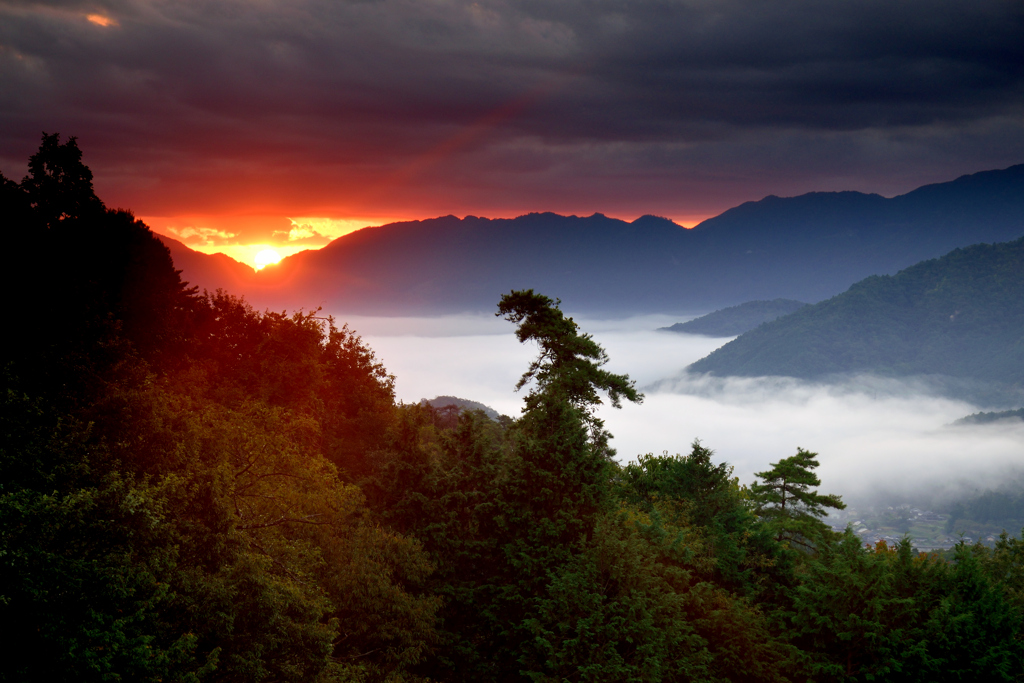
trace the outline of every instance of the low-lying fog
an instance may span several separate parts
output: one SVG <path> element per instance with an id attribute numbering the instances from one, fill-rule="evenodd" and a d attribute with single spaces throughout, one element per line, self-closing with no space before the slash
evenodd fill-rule
<path id="1" fill-rule="evenodd" d="M 654 331 L 681 319 L 662 316 L 647 316 L 623 320 L 575 320 L 609 352 L 609 371 L 629 374 L 645 392 L 643 404 L 600 409 L 621 461 L 633 459 L 640 453 L 687 452 L 694 438 L 715 451 L 717 458 L 732 463 L 741 482 L 750 483 L 755 473 L 802 447 L 820 453 L 821 491 L 841 494 L 851 501 L 868 497 L 941 499 L 968 489 L 996 487 L 1008 477 L 1018 477 L 1024 462 L 1024 422 L 953 427 L 950 422 L 981 409 L 968 403 L 929 395 L 925 384 L 856 376 L 841 384 L 821 385 L 783 378 L 733 379 L 684 376 L 681 369 L 729 340 Z M 488 314 L 432 318 L 345 318 L 396 377 L 397 398 L 409 403 L 444 394 L 479 401 L 509 416 L 519 416 L 522 396 L 512 389 L 536 352 L 535 346 L 518 344 L 512 324 Z"/>

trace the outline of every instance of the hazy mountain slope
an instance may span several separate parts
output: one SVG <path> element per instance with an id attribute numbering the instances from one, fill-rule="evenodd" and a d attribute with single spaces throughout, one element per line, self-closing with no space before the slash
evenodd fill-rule
<path id="1" fill-rule="evenodd" d="M 890 274 L 920 261 L 933 258 L 969 244 L 1008 241 L 1024 235 L 1024 164 L 1003 170 L 980 172 L 945 183 L 929 185 L 892 199 L 852 192 L 816 193 L 785 199 L 772 196 L 736 207 L 695 227 L 693 232 L 702 238 L 701 261 L 716 265 L 724 263 L 731 276 L 754 294 L 743 299 L 779 296 L 815 302 L 844 290 L 847 285 L 874 274 Z"/>
<path id="2" fill-rule="evenodd" d="M 716 337 L 736 336 L 755 328 L 759 325 L 791 313 L 808 305 L 803 302 L 787 299 L 776 299 L 768 301 L 752 301 L 710 313 L 692 320 L 658 329 L 665 331 Z"/>
<path id="3" fill-rule="evenodd" d="M 214 291 L 220 287 L 232 293 L 247 291 L 251 286 L 256 272 L 252 268 L 223 254 L 207 254 L 193 250 L 181 242 L 172 238 L 153 233 L 170 251 L 175 268 L 182 271 L 182 279 L 202 290 Z"/>
<path id="4" fill-rule="evenodd" d="M 955 421 L 953 425 L 978 425 L 1000 423 L 1005 421 L 1012 422 L 1018 422 L 1024 420 L 1024 408 L 1020 409 L 995 412 L 980 412 L 966 416 Z"/>
<path id="5" fill-rule="evenodd" d="M 717 309 L 753 299 L 785 298 L 819 302 L 869 275 L 890 273 L 961 246 L 986 241 L 1005 241 L 1024 235 L 1024 169 L 1023 165 L 925 187 L 892 199 L 852 192 L 814 193 L 787 199 L 772 197 L 743 204 L 688 231 L 666 219 L 646 215 L 630 223 L 597 214 L 585 217 L 539 213 L 508 219 L 442 217 L 369 228 L 341 237 L 322 249 L 299 253 L 261 271 L 238 287 L 257 307 L 288 308 L 318 306 L 337 313 L 392 315 L 491 310 L 502 293 L 528 287 L 562 299 L 568 310 L 590 313 L 630 314 L 647 312 L 692 313 Z M 189 281 L 218 281 L 212 274 L 193 275 L 187 265 L 178 264 Z"/>
<path id="6" fill-rule="evenodd" d="M 863 371 L 896 376 L 931 374 L 1016 385 L 1024 385 L 1024 238 L 997 245 L 982 244 L 956 250 L 938 259 L 922 262 L 893 276 L 874 276 L 855 284 L 845 293 L 752 330 L 690 366 L 690 371 L 743 376 L 782 375 L 810 378 L 831 374 Z"/>
<path id="7" fill-rule="evenodd" d="M 558 296 L 578 308 L 627 310 L 639 300 L 664 303 L 664 278 L 637 277 L 656 263 L 662 263 L 686 247 L 685 230 L 670 221 L 651 217 L 628 223 L 597 214 L 586 218 L 548 214 L 532 214 L 515 219 L 457 218 L 453 216 L 395 224 L 359 231 L 338 239 L 325 248 L 296 255 L 259 274 L 258 283 L 263 288 L 253 295 L 279 304 L 282 291 L 305 291 L 329 309 L 376 313 L 393 313 L 486 310 L 493 308 L 500 295 L 514 289 L 531 288 Z"/>
<path id="8" fill-rule="evenodd" d="M 434 408 L 444 408 L 448 406 L 454 406 L 464 411 L 480 410 L 493 420 L 497 420 L 501 416 L 498 412 L 489 406 L 478 402 L 448 395 L 437 396 L 433 399 L 421 399 L 420 403 L 432 406 Z"/>

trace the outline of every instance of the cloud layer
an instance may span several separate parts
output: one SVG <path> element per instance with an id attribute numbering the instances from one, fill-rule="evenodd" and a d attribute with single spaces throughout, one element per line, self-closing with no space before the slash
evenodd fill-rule
<path id="1" fill-rule="evenodd" d="M 43 130 L 79 136 L 103 198 L 146 215 L 423 216 L 451 213 L 506 215 L 546 209 L 587 214 L 597 211 L 630 217 L 651 211 L 682 220 L 717 213 L 742 200 L 819 189 L 857 189 L 891 194 L 968 172 L 1019 163 L 1024 151 L 1024 5 L 1006 0 L 955 1 L 741 0 L 260 0 L 102 0 L 0 1 L 0 170 L 17 177 Z"/>
<path id="2" fill-rule="evenodd" d="M 951 426 L 952 422 L 979 409 L 971 404 L 935 396 L 926 383 L 857 376 L 838 384 L 815 384 L 787 378 L 712 378 L 679 376 L 679 370 L 729 340 L 651 331 L 674 320 L 653 316 L 628 320 L 577 320 L 610 354 L 609 370 L 626 373 L 647 389 L 643 404 L 600 409 L 621 460 L 631 460 L 641 453 L 686 453 L 694 438 L 715 451 L 717 461 L 729 461 L 744 484 L 772 463 L 794 454 L 798 446 L 820 453 L 822 489 L 861 502 L 879 498 L 896 502 L 927 499 L 931 503 L 978 489 L 995 488 L 1024 474 L 1024 422 L 971 426 Z M 432 319 L 355 319 L 351 321 L 397 378 L 397 395 L 408 403 L 440 395 L 453 395 L 484 403 L 507 415 L 519 416 L 523 397 L 512 389 L 537 349 L 516 343 L 510 323 L 486 316 L 452 316 Z"/>

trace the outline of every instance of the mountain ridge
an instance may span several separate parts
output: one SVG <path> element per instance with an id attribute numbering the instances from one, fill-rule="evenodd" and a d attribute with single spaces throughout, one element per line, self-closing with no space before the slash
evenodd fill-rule
<path id="1" fill-rule="evenodd" d="M 722 309 L 694 319 L 658 329 L 662 331 L 714 337 L 733 337 L 744 333 L 764 323 L 789 314 L 808 305 L 804 302 L 785 299 L 757 300 Z"/>
<path id="2" fill-rule="evenodd" d="M 1005 386 L 1017 393 L 1024 389 L 1024 237 L 1010 242 L 974 245 L 953 250 L 940 258 L 925 260 L 893 275 L 871 276 L 852 285 L 846 292 L 755 328 L 689 366 L 689 372 L 729 376 L 787 376 L 809 379 L 863 372 L 891 376 L 936 375 Z"/>
<path id="3" fill-rule="evenodd" d="M 774 196 L 743 203 L 690 229 L 648 214 L 629 223 L 597 213 L 583 217 L 535 211 L 513 219 L 448 216 L 370 227 L 342 236 L 321 249 L 300 252 L 260 271 L 235 287 L 257 307 L 292 308 L 321 305 L 329 312 L 380 315 L 433 314 L 488 310 L 508 290 L 531 288 L 562 299 L 567 309 L 592 314 L 629 315 L 641 313 L 698 314 L 756 299 L 786 298 L 813 302 L 827 299 L 869 275 L 891 274 L 916 263 L 974 243 L 1007 241 L 1024 235 L 1024 168 L 1023 164 L 928 185 L 892 198 L 857 192 L 815 192 L 788 198 Z M 184 268 L 186 280 L 205 285 Z"/>
<path id="4" fill-rule="evenodd" d="M 156 232 L 152 234 L 168 248 L 175 268 L 181 271 L 185 280 L 202 290 L 214 291 L 221 289 L 233 292 L 240 291 L 250 285 L 256 271 L 249 266 L 221 253 L 208 254 L 192 249 L 177 239 Z"/>

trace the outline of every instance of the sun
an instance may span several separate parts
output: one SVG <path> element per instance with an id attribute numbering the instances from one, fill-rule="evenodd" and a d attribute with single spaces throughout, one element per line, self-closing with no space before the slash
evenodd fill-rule
<path id="1" fill-rule="evenodd" d="M 282 257 L 276 250 L 268 248 L 260 251 L 255 255 L 254 260 L 257 270 L 261 270 L 268 265 L 278 263 Z"/>

